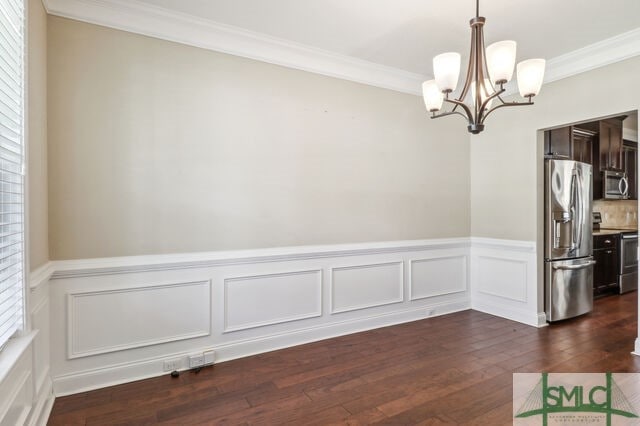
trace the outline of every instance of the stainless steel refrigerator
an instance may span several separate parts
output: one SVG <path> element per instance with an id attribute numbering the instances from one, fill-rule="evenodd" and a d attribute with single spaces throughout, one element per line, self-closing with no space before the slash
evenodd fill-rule
<path id="1" fill-rule="evenodd" d="M 588 164 L 569 160 L 545 159 L 545 237 L 544 241 L 545 275 L 545 309 L 547 321 L 551 322 L 581 315 L 591 311 L 593 306 L 593 272 L 592 221 L 592 167 Z"/>

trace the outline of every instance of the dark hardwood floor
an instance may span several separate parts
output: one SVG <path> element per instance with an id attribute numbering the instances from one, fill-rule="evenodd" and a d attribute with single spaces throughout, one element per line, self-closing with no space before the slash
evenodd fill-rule
<path id="1" fill-rule="evenodd" d="M 198 372 L 184 372 L 176 379 L 165 376 L 112 387 L 56 399 L 49 423 L 53 425 L 80 424 L 231 424 L 300 425 L 351 424 L 453 424 L 512 425 L 512 372 L 640 372 L 640 357 L 630 355 L 637 332 L 637 292 L 597 300 L 594 312 L 583 317 L 539 329 L 474 311 L 467 311 L 341 337 L 218 364 Z"/>

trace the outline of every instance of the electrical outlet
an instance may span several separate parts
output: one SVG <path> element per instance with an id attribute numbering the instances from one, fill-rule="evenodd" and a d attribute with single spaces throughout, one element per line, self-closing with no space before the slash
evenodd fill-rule
<path id="1" fill-rule="evenodd" d="M 180 359 L 175 359 L 171 360 L 165 360 L 163 364 L 163 370 L 166 371 L 171 371 L 178 370 L 179 368 L 180 363 Z"/>
<path id="2" fill-rule="evenodd" d="M 205 364 L 204 357 L 204 356 L 201 352 L 200 354 L 196 354 L 192 355 L 189 356 L 189 368 L 194 368 L 203 366 Z"/>
<path id="3" fill-rule="evenodd" d="M 215 359 L 215 352 L 212 350 L 208 350 L 210 351 L 206 351 L 203 353 L 204 359 L 204 364 L 206 365 L 210 365 L 214 363 Z"/>

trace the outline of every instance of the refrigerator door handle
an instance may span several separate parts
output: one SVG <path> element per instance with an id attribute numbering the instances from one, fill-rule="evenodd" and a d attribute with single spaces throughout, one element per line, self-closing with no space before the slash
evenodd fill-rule
<path id="1" fill-rule="evenodd" d="M 576 248 L 581 248 L 583 237 L 583 226 L 586 220 L 585 213 L 584 205 L 583 192 L 584 183 L 581 171 L 579 168 L 577 171 L 577 180 L 578 186 L 577 190 L 578 214 L 578 221 L 576 222 L 576 226 L 578 230 L 578 236 L 575 243 Z"/>
<path id="2" fill-rule="evenodd" d="M 571 191 L 570 200 L 572 213 L 572 219 L 573 221 L 571 229 L 571 241 L 570 250 L 574 250 L 577 248 L 579 239 L 577 239 L 578 231 L 577 229 L 579 226 L 581 218 L 580 217 L 580 200 L 579 179 L 577 171 L 575 168 L 572 172 L 571 183 Z"/>
<path id="3" fill-rule="evenodd" d="M 552 268 L 558 270 L 576 270 L 585 268 L 596 264 L 596 260 L 590 260 L 586 262 L 581 264 L 575 265 L 552 265 Z"/>

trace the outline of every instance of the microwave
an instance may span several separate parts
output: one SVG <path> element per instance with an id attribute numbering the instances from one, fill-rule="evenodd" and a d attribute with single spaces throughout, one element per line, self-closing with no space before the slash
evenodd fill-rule
<path id="1" fill-rule="evenodd" d="M 625 172 L 617 171 L 603 171 L 603 199 L 627 199 L 629 187 L 627 175 Z"/>

